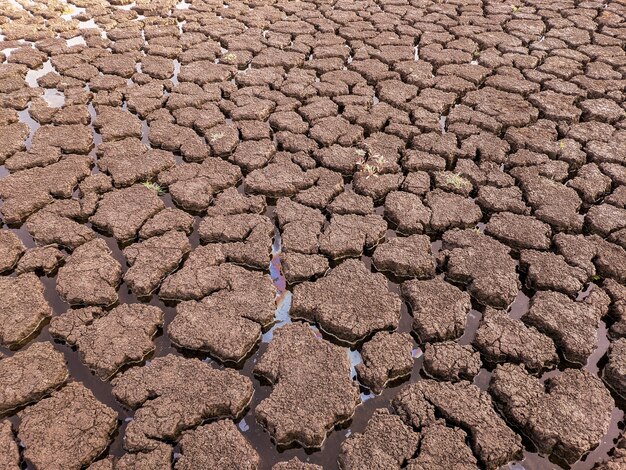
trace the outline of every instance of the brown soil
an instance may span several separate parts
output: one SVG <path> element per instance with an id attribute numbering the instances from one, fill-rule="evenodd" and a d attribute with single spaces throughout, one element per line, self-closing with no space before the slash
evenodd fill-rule
<path id="1" fill-rule="evenodd" d="M 191 0 L 15 1 L 0 4 L 0 464 L 1 468 L 120 470 L 140 469 L 363 470 L 623 468 L 626 461 L 626 92 L 626 7 L 623 1 L 384 0 L 220 1 Z"/>

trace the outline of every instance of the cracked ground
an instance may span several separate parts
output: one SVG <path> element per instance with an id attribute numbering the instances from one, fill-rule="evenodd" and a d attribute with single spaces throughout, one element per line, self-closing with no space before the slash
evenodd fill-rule
<path id="1" fill-rule="evenodd" d="M 625 0 L 585 1 L 563 0 L 190 0 L 0 0 L 0 469 L 181 470 L 245 470 L 626 469 L 626 33 Z"/>

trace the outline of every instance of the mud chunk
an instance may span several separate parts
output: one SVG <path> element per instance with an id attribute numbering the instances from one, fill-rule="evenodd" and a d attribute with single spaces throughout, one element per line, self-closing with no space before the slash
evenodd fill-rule
<path id="1" fill-rule="evenodd" d="M 476 202 L 484 211 L 491 212 L 509 212 L 517 214 L 526 214 L 529 210 L 522 199 L 522 193 L 520 189 L 514 186 L 503 188 L 498 188 L 490 186 L 484 186 L 479 188 L 476 200 Z"/>
<path id="2" fill-rule="evenodd" d="M 103 173 L 98 173 L 87 176 L 79 185 L 79 188 L 83 195 L 90 194 L 90 193 L 103 194 L 111 190 L 112 188 L 112 182 L 111 177 Z"/>
<path id="3" fill-rule="evenodd" d="M 467 434 L 461 428 L 445 426 L 445 422 L 438 421 L 433 424 L 423 427 L 421 433 L 419 453 L 415 459 L 410 460 L 406 470 L 435 470 L 445 468 L 460 470 L 474 470 L 479 466 L 470 448 L 467 444 L 468 438 Z"/>
<path id="4" fill-rule="evenodd" d="M 41 146 L 47 146 L 58 147 L 63 153 L 72 154 L 87 154 L 92 148 L 94 143 L 91 129 L 87 125 L 76 124 L 72 125 L 44 126 L 38 128 L 32 140 L 32 146 L 38 148 Z"/>
<path id="5" fill-rule="evenodd" d="M 385 200 L 384 209 L 385 217 L 396 226 L 398 232 L 407 235 L 424 233 L 427 229 L 431 218 L 431 210 L 423 204 L 420 197 L 411 193 L 400 191 L 395 191 L 388 194 Z"/>
<path id="6" fill-rule="evenodd" d="M 337 171 L 343 174 L 352 174 L 357 170 L 359 162 L 363 162 L 363 151 L 361 150 L 350 147 L 344 147 L 337 145 L 332 145 L 332 146 L 319 149 L 314 149 L 313 154 L 314 157 L 319 164 L 334 171 Z"/>
<path id="7" fill-rule="evenodd" d="M 424 355 L 424 370 L 428 376 L 441 380 L 456 382 L 462 380 L 467 380 L 471 381 L 479 372 L 482 365 L 480 358 L 480 354 L 468 345 L 461 345 L 453 341 L 446 341 L 446 342 L 431 344 L 426 344 Z"/>
<path id="8" fill-rule="evenodd" d="M 230 79 L 232 76 L 234 71 L 233 67 L 221 64 L 216 64 L 212 61 L 204 60 L 206 61 L 196 61 L 182 66 L 178 75 L 178 79 L 182 82 L 192 82 L 202 86 L 209 83 L 218 82 L 223 82 Z"/>
<path id="9" fill-rule="evenodd" d="M 36 167 L 44 167 L 60 160 L 62 154 L 59 148 L 49 146 L 38 148 L 31 146 L 31 148 L 24 152 L 17 152 L 7 159 L 4 166 L 10 171 L 13 172 Z"/>
<path id="10" fill-rule="evenodd" d="M 0 273 L 10 270 L 16 265 L 20 257 L 26 249 L 20 239 L 12 232 L 8 230 L 0 230 Z"/>
<path id="11" fill-rule="evenodd" d="M 99 130 L 104 142 L 120 140 L 125 139 L 130 137 L 141 138 L 142 134 L 142 124 L 138 117 L 129 112 L 117 107 L 105 106 L 99 106 L 97 112 L 97 117 L 94 123 L 94 127 Z"/>
<path id="12" fill-rule="evenodd" d="M 300 461 L 296 456 L 290 460 L 283 462 L 279 462 L 272 467 L 272 470 L 324 470 L 321 466 L 313 464 L 304 463 Z"/>
<path id="13" fill-rule="evenodd" d="M 353 183 L 354 190 L 358 193 L 370 197 L 375 201 L 381 201 L 387 194 L 400 188 L 405 178 L 403 174 L 399 173 L 388 173 L 380 174 L 374 173 L 377 177 L 372 177 L 372 171 L 376 172 L 379 170 L 369 168 L 364 166 L 362 170 L 354 174 Z"/>
<path id="14" fill-rule="evenodd" d="M 408 333 L 381 332 L 375 334 L 372 339 L 364 344 L 361 351 L 363 362 L 356 366 L 360 381 L 375 393 L 380 394 L 388 383 L 410 374 L 414 363 L 412 355 L 413 341 Z"/>
<path id="15" fill-rule="evenodd" d="M 228 257 L 229 261 L 265 270 L 269 264 L 269 260 L 274 232 L 274 226 L 268 217 L 258 214 L 234 214 L 234 215 L 207 217 L 201 222 L 198 230 L 201 241 L 207 243 L 222 242 L 221 250 Z"/>
<path id="16" fill-rule="evenodd" d="M 249 272 L 240 278 L 235 280 L 225 289 L 220 290 L 199 302 L 188 301 L 177 304 L 175 317 L 168 327 L 168 333 L 173 343 L 180 347 L 192 350 L 205 351 L 224 362 L 239 362 L 253 349 L 260 339 L 263 328 L 273 323 L 275 311 L 275 289 L 269 276 L 258 272 Z"/>
<path id="17" fill-rule="evenodd" d="M 622 185 L 616 188 L 612 193 L 605 198 L 603 202 L 608 203 L 620 208 L 626 208 L 626 186 Z M 626 166 L 625 169 L 626 172 Z"/>
<path id="18" fill-rule="evenodd" d="M 3 164 L 7 158 L 20 151 L 25 149 L 25 141 L 29 135 L 29 128 L 25 123 L 17 122 L 9 125 L 0 127 L 0 142 L 2 145 L 2 149 L 0 152 L 0 163 Z"/>
<path id="19" fill-rule="evenodd" d="M 474 385 L 464 381 L 456 383 L 438 382 L 431 380 L 422 380 L 402 388 L 400 392 L 393 401 L 394 408 L 406 424 L 411 425 L 420 430 L 427 430 L 429 426 L 437 422 L 437 417 L 441 416 L 449 424 L 460 427 L 469 434 L 469 441 L 474 453 L 487 469 L 496 469 L 512 460 L 521 457 L 522 451 L 521 438 L 513 432 L 495 410 L 490 396 Z"/>
<path id="20" fill-rule="evenodd" d="M 415 277 L 421 279 L 426 279 L 434 277 L 435 273 L 435 264 L 431 249 L 431 245 L 429 237 L 425 235 L 414 235 L 407 237 L 401 237 L 393 238 L 378 246 L 375 251 L 372 260 L 373 264 L 378 271 L 390 272 L 394 275 L 400 277 Z"/>
<path id="21" fill-rule="evenodd" d="M 174 208 L 166 208 L 158 213 L 154 216 L 146 221 L 139 231 L 139 238 L 144 239 L 162 235 L 169 231 L 179 231 L 189 235 L 192 230 L 192 226 L 194 222 L 194 218 L 185 212 Z"/>
<path id="22" fill-rule="evenodd" d="M 24 446 L 24 457 L 38 468 L 59 468 L 79 470 L 90 463 L 106 449 L 117 426 L 117 413 L 97 400 L 90 391 L 78 382 L 73 382 L 36 404 L 18 413 L 21 420 L 17 436 Z"/>
<path id="23" fill-rule="evenodd" d="M 337 214 L 342 215 L 347 214 L 366 215 L 374 212 L 374 204 L 371 197 L 357 194 L 352 191 L 347 190 L 337 196 L 328 207 L 328 210 L 333 214 Z"/>
<path id="24" fill-rule="evenodd" d="M 246 144 L 236 157 L 232 154 L 239 145 L 239 132 L 236 127 L 230 124 L 220 124 L 204 131 L 207 141 L 211 148 L 215 156 L 226 157 L 231 156 L 230 160 L 234 163 L 239 164 L 245 168 L 248 164 L 253 167 L 260 165 L 263 166 L 276 150 L 271 141 L 264 140 L 264 146 L 259 145 L 258 154 L 254 146 L 258 142 L 253 142 Z"/>
<path id="25" fill-rule="evenodd" d="M 481 352 L 487 361 L 494 363 L 507 362 L 522 364 L 530 371 L 537 372 L 549 368 L 558 362 L 558 358 L 555 346 L 552 340 L 531 326 L 527 326 L 520 320 L 512 318 L 503 310 L 498 310 L 488 307 L 483 314 L 481 321 L 472 344 Z"/>
<path id="26" fill-rule="evenodd" d="M 275 197 L 292 196 L 300 191 L 311 187 L 315 183 L 315 179 L 302 170 L 300 166 L 294 163 L 290 160 L 281 156 L 274 159 L 272 163 L 263 168 L 252 171 L 246 178 L 246 186 L 253 194 L 261 194 L 270 197 Z"/>
<path id="27" fill-rule="evenodd" d="M 531 300 L 529 311 L 521 318 L 526 324 L 534 326 L 538 330 L 553 339 L 557 347 L 568 361 L 584 365 L 591 353 L 595 350 L 597 341 L 597 330 L 601 318 L 607 314 L 610 301 L 609 297 L 602 289 L 595 287 L 583 301 L 577 302 L 558 292 L 537 292 Z"/>
<path id="28" fill-rule="evenodd" d="M 34 240 L 41 245 L 57 244 L 70 249 L 74 249 L 87 242 L 92 240 L 96 237 L 96 233 L 88 227 L 69 218 L 53 212 L 51 205 L 39 211 L 28 218 L 26 222 L 26 227 Z"/>
<path id="29" fill-rule="evenodd" d="M 49 245 L 45 246 L 28 249 L 18 263 L 16 269 L 16 273 L 21 274 L 28 272 L 39 271 L 43 272 L 45 274 L 49 274 L 55 271 L 61 261 L 64 259 L 65 255 L 54 245 Z"/>
<path id="30" fill-rule="evenodd" d="M 186 210 L 195 211 L 205 210 L 211 203 L 213 194 L 236 185 L 242 177 L 240 168 L 219 158 L 207 158 L 201 164 L 195 163 L 187 163 L 179 164 L 174 167 L 159 174 L 158 179 L 159 183 L 167 185 L 175 203 Z"/>
<path id="31" fill-rule="evenodd" d="M 453 230 L 444 234 L 441 257 L 445 264 L 447 278 L 454 282 L 460 282 L 466 284 L 469 293 L 482 304 L 499 308 L 505 308 L 515 299 L 521 285 L 516 272 L 516 263 L 510 256 L 510 249 L 494 239 L 473 230 Z"/>
<path id="32" fill-rule="evenodd" d="M 534 250 L 523 250 L 520 254 L 520 264 L 523 269 L 527 271 L 527 277 L 526 282 L 529 287 L 539 290 L 555 290 L 569 295 L 573 297 L 581 290 L 588 279 L 587 273 L 580 268 L 571 266 L 566 262 L 564 257 L 548 252 L 542 252 Z"/>
<path id="33" fill-rule="evenodd" d="M 125 448 L 129 451 L 150 450 L 158 446 L 161 440 L 176 440 L 183 431 L 198 425 L 208 418 L 238 417 L 249 403 L 253 393 L 252 381 L 232 369 L 218 370 L 207 363 L 194 359 L 188 359 L 170 354 L 153 360 L 145 366 L 132 368 L 112 380 L 113 392 L 117 399 L 126 405 L 137 409 L 126 430 Z M 194 377 L 193 381 L 189 382 L 189 377 Z"/>
<path id="34" fill-rule="evenodd" d="M 152 339 L 158 328 L 162 326 L 164 317 L 162 310 L 154 306 L 139 304 L 123 304 L 107 312 L 97 306 L 78 309 L 71 309 L 51 320 L 49 330 L 54 337 L 62 339 L 79 350 L 82 361 L 103 380 L 110 378 L 123 366 L 130 363 L 139 362 L 155 348 Z"/>
<path id="35" fill-rule="evenodd" d="M 463 99 L 464 104 L 474 108 L 474 110 L 491 116 L 499 121 L 503 126 L 512 126 L 523 127 L 537 120 L 539 112 L 533 106 L 520 95 L 501 91 L 491 87 L 485 87 L 475 91 L 469 92 Z"/>
<path id="36" fill-rule="evenodd" d="M 626 370 L 625 366 L 626 348 L 626 338 L 620 338 L 611 344 L 608 356 L 608 362 L 604 368 L 602 378 L 607 384 L 621 396 L 626 396 Z"/>
<path id="37" fill-rule="evenodd" d="M 160 57 L 152 55 L 147 55 L 141 58 L 141 71 L 156 79 L 167 79 L 171 77 L 174 72 L 174 64 L 172 60 L 164 57 Z"/>
<path id="38" fill-rule="evenodd" d="M 434 173 L 434 181 L 435 187 L 446 191 L 455 193 L 468 198 L 473 190 L 473 185 L 471 181 L 459 174 L 448 171 L 443 171 Z"/>
<path id="39" fill-rule="evenodd" d="M 53 201 L 53 196 L 68 198 L 72 196 L 75 187 L 79 182 L 90 174 L 92 161 L 89 157 L 74 156 L 64 158 L 57 162 L 42 168 L 34 168 L 17 172 L 7 176 L 0 180 L 0 196 L 3 200 L 2 212 L 6 223 L 21 223 L 32 213 Z"/>
<path id="40" fill-rule="evenodd" d="M 425 205 L 432 211 L 429 227 L 432 231 L 442 231 L 457 227 L 460 228 L 465 228 L 473 226 L 482 219 L 482 213 L 479 207 L 471 199 L 452 193 L 437 189 L 426 195 Z"/>
<path id="41" fill-rule="evenodd" d="M 155 179 L 159 173 L 174 166 L 176 162 L 173 154 L 167 151 L 158 149 L 150 149 L 135 138 L 127 138 L 99 145 L 97 151 L 100 156 L 98 160 L 98 165 L 101 170 L 107 172 L 111 175 L 116 187 L 129 186 L 141 181 L 150 181 Z"/>
<path id="42" fill-rule="evenodd" d="M 305 254 L 290 252 L 282 253 L 280 257 L 281 261 L 281 267 L 286 280 L 290 285 L 298 282 L 307 281 L 325 274 L 329 268 L 328 260 L 325 256 L 316 254 L 309 255 Z"/>
<path id="43" fill-rule="evenodd" d="M 231 420 L 222 420 L 205 425 L 184 433 L 180 441 L 181 455 L 173 467 L 177 470 L 189 470 L 201 468 L 220 470 L 228 470 L 236 468 L 243 470 L 256 470 L 260 464 L 260 458 L 258 454 L 237 428 Z"/>
<path id="44" fill-rule="evenodd" d="M 155 470 L 165 468 L 171 468 L 171 464 L 173 455 L 173 451 L 172 447 L 166 444 L 161 444 L 150 451 L 124 454 L 121 458 L 117 459 L 111 456 L 105 459 L 97 461 L 88 467 L 88 470 L 132 470 L 136 469 L 147 470 Z"/>
<path id="45" fill-rule="evenodd" d="M 611 191 L 611 178 L 603 174 L 595 163 L 591 163 L 581 167 L 578 172 L 576 177 L 567 182 L 569 186 L 577 190 L 583 201 L 590 204 L 594 203 L 604 195 Z"/>
<path id="46" fill-rule="evenodd" d="M 310 137 L 314 139 L 323 146 L 330 146 L 334 144 L 338 144 L 344 146 L 349 146 L 363 139 L 363 130 L 360 126 L 352 125 L 345 119 L 341 117 L 331 116 L 318 119 L 309 131 Z"/>
<path id="47" fill-rule="evenodd" d="M 136 61 L 134 56 L 130 54 L 108 54 L 100 56 L 94 64 L 103 74 L 118 75 L 125 78 L 130 78 L 135 73 L 136 67 Z"/>
<path id="48" fill-rule="evenodd" d="M 400 297 L 387 290 L 387 279 L 381 273 L 371 273 L 360 260 L 349 259 L 330 271 L 326 276 L 314 282 L 306 282 L 296 286 L 293 291 L 291 314 L 293 318 L 300 318 L 319 324 L 321 329 L 331 335 L 349 343 L 355 343 L 379 330 L 396 328 L 398 324 L 400 313 Z"/>
<path id="49" fill-rule="evenodd" d="M 0 342 L 9 347 L 17 346 L 24 342 L 29 336 L 37 331 L 44 319 L 52 315 L 52 310 L 43 295 L 44 286 L 35 274 L 27 273 L 14 277 L 0 277 Z"/>
<path id="50" fill-rule="evenodd" d="M 609 204 L 599 204 L 591 207 L 585 217 L 585 223 L 591 233 L 597 234 L 603 237 L 606 237 L 613 232 L 622 229 L 626 227 L 626 210 Z"/>
<path id="51" fill-rule="evenodd" d="M 580 104 L 585 120 L 595 120 L 603 122 L 613 122 L 619 120 L 623 115 L 623 109 L 613 101 L 605 98 L 599 99 L 590 99 L 582 101 Z"/>
<path id="52" fill-rule="evenodd" d="M 376 214 L 369 214 L 365 216 L 361 216 L 351 214 L 347 215 L 336 215 L 332 216 L 330 223 L 319 238 L 320 248 L 320 252 L 328 256 L 333 259 L 337 259 L 360 256 L 364 249 L 370 249 L 377 245 L 384 237 L 387 229 L 387 225 L 383 218 Z"/>
<path id="53" fill-rule="evenodd" d="M 116 302 L 118 298 L 117 287 L 121 280 L 122 270 L 120 263 L 111 256 L 111 252 L 103 239 L 95 239 L 77 248 L 67 259 L 65 265 L 59 269 L 56 289 L 61 298 L 71 305 L 100 305 L 107 306 Z"/>
<path id="54" fill-rule="evenodd" d="M 549 225 L 538 220 L 531 216 L 522 215 L 506 212 L 502 212 L 493 215 L 485 227 L 485 233 L 516 249 L 527 249 L 546 250 L 550 248 L 552 231 Z"/>
<path id="55" fill-rule="evenodd" d="M 409 172 L 406 176 L 402 184 L 401 189 L 408 192 L 422 196 L 426 194 L 430 189 L 431 183 L 430 176 L 427 172 L 423 171 L 416 171 L 414 172 Z"/>
<path id="56" fill-rule="evenodd" d="M 17 442 L 15 440 L 14 433 L 10 421 L 6 420 L 0 422 L 0 467 L 7 470 L 17 470 L 21 468 L 20 465 L 21 458 Z"/>
<path id="57" fill-rule="evenodd" d="M 343 349 L 325 340 L 316 338 L 314 331 L 307 325 L 302 323 L 291 323 L 276 330 L 267 350 L 255 366 L 254 373 L 267 379 L 274 385 L 269 397 L 263 400 L 256 408 L 256 418 L 268 431 L 279 445 L 287 445 L 297 443 L 306 448 L 320 448 L 327 434 L 335 425 L 351 418 L 360 400 L 357 384 L 350 378 L 350 363 L 348 357 Z"/>
<path id="58" fill-rule="evenodd" d="M 217 195 L 212 205 L 207 209 L 206 216 L 211 217 L 221 215 L 230 215 L 244 213 L 260 214 L 264 212 L 266 207 L 266 202 L 264 196 L 249 196 L 241 193 L 235 188 L 230 187 L 226 189 Z"/>
<path id="59" fill-rule="evenodd" d="M 564 121 L 569 123 L 573 123 L 577 122 L 581 114 L 581 110 L 574 105 L 575 96 L 565 95 L 548 90 L 530 95 L 528 99 L 530 103 L 536 106 L 542 113 L 543 117 L 555 121 Z"/>
<path id="60" fill-rule="evenodd" d="M 410 427 L 403 423 L 400 417 L 392 414 L 387 409 L 377 409 L 368 422 L 364 432 L 351 436 L 342 443 L 338 460 L 340 467 L 345 470 L 356 470 L 369 469 L 384 470 L 400 469 L 405 461 L 414 455 L 417 450 L 420 437 Z"/>
<path id="61" fill-rule="evenodd" d="M 308 207 L 286 198 L 281 198 L 277 201 L 275 214 L 281 231 L 282 243 L 282 249 L 286 252 L 296 252 L 304 254 L 314 254 L 318 252 L 319 246 L 319 238 L 322 227 L 327 220 L 320 210 Z"/>
<path id="62" fill-rule="evenodd" d="M 173 152 L 180 152 L 187 161 L 192 162 L 200 162 L 204 160 L 209 156 L 209 152 L 204 140 L 192 129 L 158 119 L 151 122 L 149 130 L 149 141 L 154 147 Z"/>
<path id="63" fill-rule="evenodd" d="M 550 379 L 545 383 L 527 373 L 522 366 L 507 364 L 497 367 L 492 377 L 489 390 L 502 411 L 510 422 L 521 429 L 533 442 L 542 453 L 554 455 L 571 464 L 578 460 L 585 453 L 597 446 L 609 428 L 614 402 L 609 392 L 598 378 L 584 370 L 566 369 L 562 374 Z"/>
<path id="64" fill-rule="evenodd" d="M 602 287 L 611 299 L 612 303 L 609 310 L 609 315 L 617 321 L 611 326 L 610 331 L 613 336 L 626 336 L 626 287 L 618 283 L 612 279 L 605 279 L 602 284 Z"/>
<path id="65" fill-rule="evenodd" d="M 0 413 L 4 413 L 29 403 L 36 402 L 65 383 L 69 375 L 63 354 L 55 350 L 50 342 L 38 342 L 21 351 L 17 352 L 14 356 L 0 360 Z"/>
<path id="66" fill-rule="evenodd" d="M 118 241 L 122 242 L 134 239 L 143 223 L 165 208 L 163 201 L 159 198 L 156 192 L 142 185 L 135 185 L 130 187 L 106 193 L 99 202 L 97 212 L 88 219 L 94 226 L 114 236 Z"/>
<path id="67" fill-rule="evenodd" d="M 222 244 L 210 244 L 205 246 L 201 246 L 192 251 L 181 269 L 165 279 L 159 292 L 160 298 L 176 300 L 198 300 L 218 290 L 238 288 L 251 280 L 252 272 L 231 263 L 226 262 L 228 257 Z"/>
<path id="68" fill-rule="evenodd" d="M 575 190 L 548 178 L 533 173 L 531 169 L 524 169 L 525 173 L 520 173 L 520 184 L 528 203 L 534 210 L 534 217 L 549 224 L 559 231 L 580 232 L 582 228 L 582 221 L 579 217 L 578 211 L 582 202 Z"/>
<path id="69" fill-rule="evenodd" d="M 166 233 L 132 245 L 122 250 L 130 267 L 124 275 L 124 280 L 129 287 L 136 295 L 141 297 L 150 295 L 159 285 L 162 279 L 178 267 L 184 255 L 191 251 L 191 246 L 186 235 L 182 232 L 176 231 L 171 231 Z"/>
<path id="70" fill-rule="evenodd" d="M 313 177 L 315 182 L 313 186 L 298 193 L 294 199 L 299 203 L 320 209 L 325 209 L 335 196 L 342 192 L 344 188 L 344 184 L 342 176 L 338 173 L 324 168 L 313 168 L 307 172 L 307 176 Z"/>
<path id="71" fill-rule="evenodd" d="M 593 242 L 587 239 L 582 235 L 575 235 L 559 233 L 554 236 L 554 243 L 558 254 L 564 257 L 566 262 L 570 265 L 580 268 L 586 272 L 589 277 L 594 276 L 596 271 L 593 261 L 596 254 L 596 248 Z"/>
<path id="72" fill-rule="evenodd" d="M 413 280 L 404 282 L 401 287 L 402 295 L 409 305 L 413 316 L 413 329 L 419 337 L 420 342 L 443 341 L 450 339 L 456 339 L 462 335 L 471 306 L 470 296 L 466 293 L 439 278 L 423 281 Z"/>
<path id="73" fill-rule="evenodd" d="M 596 248 L 596 256 L 593 260 L 598 274 L 603 277 L 610 277 L 623 284 L 626 284 L 626 250 L 618 245 L 608 242 L 595 235 L 586 238 L 594 244 Z"/>
<path id="74" fill-rule="evenodd" d="M 248 172 L 263 167 L 269 162 L 276 151 L 276 148 L 271 140 L 267 139 L 256 141 L 246 141 L 239 143 L 230 160 Z"/>

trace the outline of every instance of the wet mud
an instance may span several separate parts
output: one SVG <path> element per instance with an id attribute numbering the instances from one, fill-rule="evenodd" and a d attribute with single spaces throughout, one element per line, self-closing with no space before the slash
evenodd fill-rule
<path id="1" fill-rule="evenodd" d="M 625 466 L 626 350 L 626 178 L 626 9 L 621 2 L 379 1 L 218 2 L 161 0 L 56 2 L 6 0 L 0 4 L 0 444 L 2 468 L 246 468 L 370 469 L 378 468 L 595 469 Z"/>

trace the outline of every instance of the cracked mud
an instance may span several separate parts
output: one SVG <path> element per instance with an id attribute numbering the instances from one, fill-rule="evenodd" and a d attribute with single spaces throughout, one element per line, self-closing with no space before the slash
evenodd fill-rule
<path id="1" fill-rule="evenodd" d="M 232 469 L 253 470 L 626 469 L 626 6 L 622 0 L 299 0 L 0 0 L 0 468 L 29 470 Z"/>

